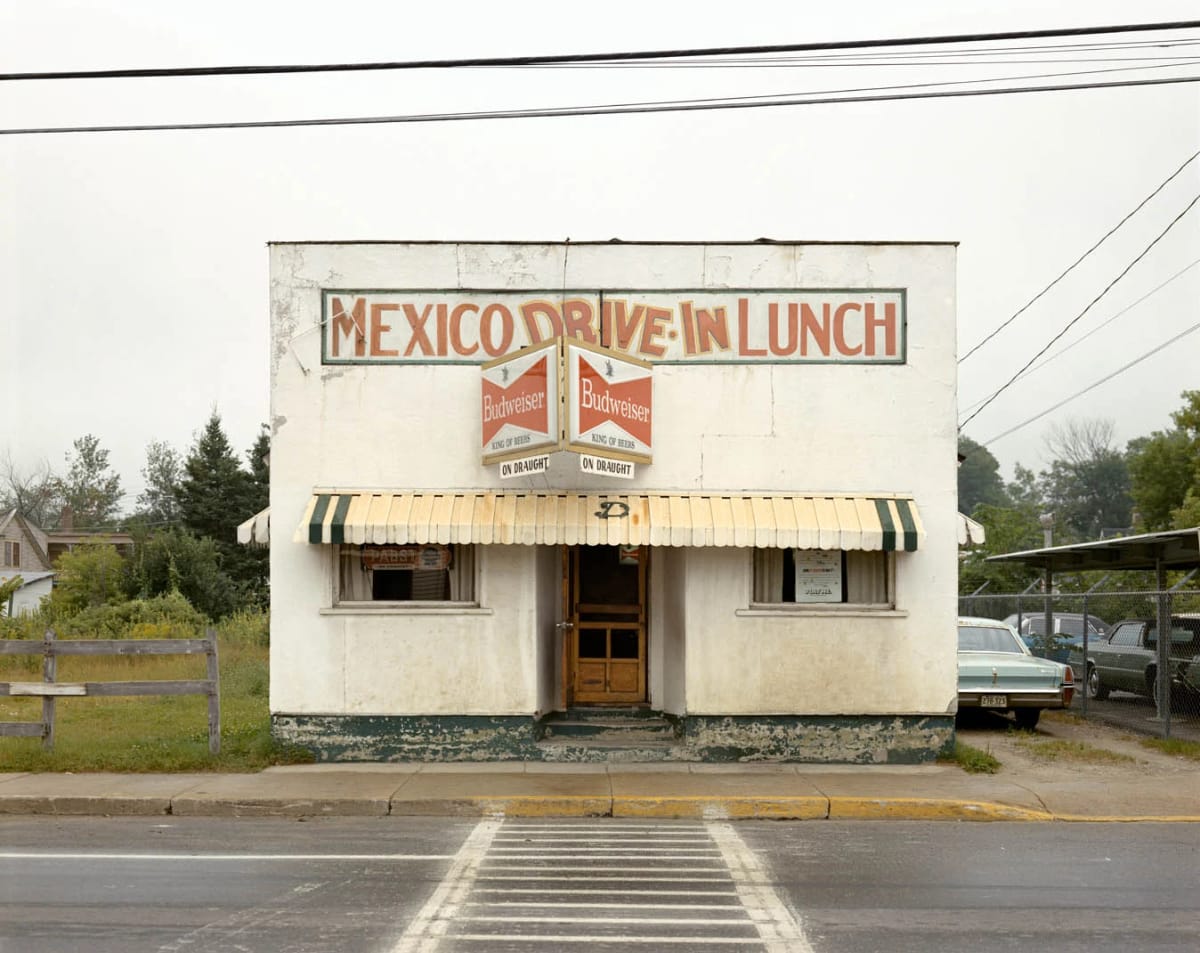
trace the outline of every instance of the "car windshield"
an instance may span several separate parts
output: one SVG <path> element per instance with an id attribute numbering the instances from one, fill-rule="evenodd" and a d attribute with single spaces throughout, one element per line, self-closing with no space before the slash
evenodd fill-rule
<path id="1" fill-rule="evenodd" d="M 1009 629 L 993 626 L 960 625 L 958 631 L 958 651 L 995 652 L 1025 654 L 1019 642 Z"/>

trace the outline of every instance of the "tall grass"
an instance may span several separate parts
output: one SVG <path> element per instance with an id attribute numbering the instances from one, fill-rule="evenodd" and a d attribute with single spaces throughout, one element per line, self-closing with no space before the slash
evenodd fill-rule
<path id="1" fill-rule="evenodd" d="M 45 752 L 40 739 L 0 737 L 0 771 L 106 771 L 129 772 L 255 771 L 272 764 L 312 760 L 308 752 L 279 745 L 270 736 L 268 698 L 269 672 L 268 621 L 267 613 L 238 613 L 217 625 L 221 712 L 221 753 L 214 756 L 208 750 L 207 699 L 203 696 L 69 697 L 57 699 L 55 748 Z M 205 657 L 201 656 L 67 656 L 58 658 L 58 682 L 201 679 L 207 678 Z M 171 608 L 158 618 L 146 606 L 125 610 L 123 627 L 110 618 L 94 619 L 94 638 L 191 638 L 203 634 L 195 618 L 182 621 Z M 0 656 L 0 681 L 40 680 L 41 656 Z M 0 696 L 0 721 L 41 721 L 41 698 Z M 66 625 L 54 626 L 60 638 L 83 638 L 85 621 L 76 616 Z M 40 639 L 46 619 L 26 620 L 19 637 Z M 14 623 L 0 633 L 10 638 L 18 633 Z"/>

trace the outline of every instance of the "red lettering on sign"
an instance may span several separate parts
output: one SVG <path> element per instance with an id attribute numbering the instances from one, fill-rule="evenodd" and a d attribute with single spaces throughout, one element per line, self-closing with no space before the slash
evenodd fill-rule
<path id="1" fill-rule="evenodd" d="M 848 302 L 839 306 L 834 315 L 834 337 L 835 343 L 840 353 L 851 356 L 861 353 L 863 349 L 862 344 L 852 348 L 845 339 L 845 323 L 847 311 L 862 311 L 862 306 L 856 303 Z"/>
<path id="2" fill-rule="evenodd" d="M 480 336 L 485 352 L 494 357 L 502 355 L 508 351 L 514 334 L 514 321 L 512 313 L 504 304 L 491 304 L 484 309 L 480 321 Z M 493 323 L 491 319 L 495 316 L 499 316 L 501 325 L 500 342 L 496 342 L 493 336 Z"/>
<path id="3" fill-rule="evenodd" d="M 748 356 L 752 357 L 765 356 L 767 352 L 765 348 L 749 348 L 749 303 L 748 298 L 738 298 L 739 348 L 738 352 L 740 356 Z"/>
<path id="4" fill-rule="evenodd" d="M 671 309 L 650 306 L 646 308 L 640 344 L 640 352 L 645 355 L 656 357 L 662 357 L 666 352 L 666 347 L 656 342 L 666 333 L 666 325 L 670 323 L 673 313 Z"/>
<path id="5" fill-rule="evenodd" d="M 876 317 L 876 305 L 873 301 L 865 304 L 865 328 L 866 354 L 870 356 L 875 355 L 876 331 L 879 327 L 885 330 L 885 345 L 884 354 L 888 356 L 896 356 L 896 308 L 893 302 L 884 302 L 884 315 L 882 319 Z"/>
<path id="6" fill-rule="evenodd" d="M 485 378 L 482 381 L 482 444 L 485 448 L 504 425 L 509 424 L 543 433 L 548 433 L 547 371 L 549 358 L 543 356 L 505 388 Z"/>
<path id="7" fill-rule="evenodd" d="M 625 382 L 610 384 L 581 354 L 578 358 L 580 390 L 578 401 L 579 409 L 580 432 L 585 433 L 604 423 L 611 421 L 648 447 L 651 441 L 651 380 L 648 376 Z"/>
<path id="8" fill-rule="evenodd" d="M 645 305 L 635 305 L 630 312 L 628 301 L 620 299 L 608 299 L 603 302 L 603 319 L 606 330 L 604 336 L 605 345 L 623 351 L 628 351 L 635 335 L 644 318 Z"/>
<path id="9" fill-rule="evenodd" d="M 544 340 L 562 336 L 563 332 L 563 323 L 557 309 L 553 303 L 542 300 L 533 300 L 520 305 L 520 311 L 531 344 L 540 343 Z M 543 336 L 540 322 L 543 318 L 548 325 L 548 332 Z"/>
<path id="10" fill-rule="evenodd" d="M 339 348 L 340 336 L 353 334 L 355 357 L 364 357 L 366 352 L 365 311 L 366 303 L 364 298 L 355 298 L 351 313 L 347 314 L 340 299 L 335 297 L 332 301 L 331 357 L 339 357 Z"/>
<path id="11" fill-rule="evenodd" d="M 823 357 L 830 354 L 830 306 L 826 302 L 822 307 L 822 318 L 818 319 L 811 306 L 801 302 L 801 338 L 800 351 L 803 356 L 807 356 L 809 352 L 809 340 L 810 334 Z"/>
<path id="12" fill-rule="evenodd" d="M 597 343 L 594 325 L 595 316 L 590 302 L 584 299 L 565 299 L 562 308 L 563 325 L 566 335 L 594 344 Z"/>
<path id="13" fill-rule="evenodd" d="M 411 303 L 405 303 L 403 307 L 404 313 L 413 334 L 405 351 L 405 357 L 412 356 L 415 347 L 421 345 L 421 353 L 425 356 L 432 356 L 434 348 L 424 329 L 426 323 L 432 311 L 432 304 L 426 304 L 419 316 Z"/>
<path id="14" fill-rule="evenodd" d="M 786 345 L 780 345 L 780 323 L 779 306 L 778 302 L 771 302 L 768 306 L 769 346 L 771 353 L 777 356 L 786 356 L 795 352 L 798 342 L 798 307 L 796 302 L 789 302 L 787 306 L 787 327 L 788 335 Z"/>
<path id="15" fill-rule="evenodd" d="M 400 306 L 393 304 L 371 304 L 371 343 L 370 352 L 371 356 L 381 357 L 398 356 L 398 351 L 394 349 L 384 349 L 381 345 L 381 337 L 383 333 L 391 330 L 391 326 L 382 323 L 382 312 L 398 310 Z"/>
<path id="16" fill-rule="evenodd" d="M 468 312 L 478 312 L 478 306 L 471 303 L 464 303 L 456 306 L 450 314 L 450 325 L 449 330 L 451 346 L 458 355 L 468 356 L 478 352 L 479 345 L 474 343 L 467 347 L 462 338 L 462 323 L 463 315 Z"/>

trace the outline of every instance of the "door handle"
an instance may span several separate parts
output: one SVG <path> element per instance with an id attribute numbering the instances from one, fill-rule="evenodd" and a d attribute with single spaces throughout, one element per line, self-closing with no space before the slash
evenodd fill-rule
<path id="1" fill-rule="evenodd" d="M 556 628 L 561 630 L 572 629 L 574 628 L 574 623 L 570 622 L 559 622 L 555 624 Z"/>

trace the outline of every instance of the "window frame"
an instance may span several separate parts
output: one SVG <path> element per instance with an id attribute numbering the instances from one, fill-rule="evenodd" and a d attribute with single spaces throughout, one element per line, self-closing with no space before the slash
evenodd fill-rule
<path id="1" fill-rule="evenodd" d="M 471 550 L 471 564 L 469 571 L 471 598 L 456 600 L 425 600 L 419 599 L 397 600 L 359 600 L 342 598 L 342 563 L 344 550 L 356 551 L 361 559 L 362 544 L 342 543 L 330 545 L 331 597 L 330 612 L 380 612 L 416 614 L 468 613 L 481 611 L 481 556 L 483 548 L 476 544 L 447 544 L 453 551 L 455 560 L 463 549 Z M 382 569 L 370 571 L 397 572 L 407 571 L 403 569 Z"/>
<path id="2" fill-rule="evenodd" d="M 896 560 L 894 551 L 880 550 L 831 550 L 842 555 L 843 590 L 848 601 L 832 602 L 813 602 L 781 601 L 785 589 L 780 592 L 780 601 L 760 601 L 755 598 L 758 580 L 759 553 L 770 548 L 764 547 L 752 547 L 749 553 L 749 597 L 747 610 L 739 610 L 738 615 L 777 614 L 865 614 L 869 615 L 888 614 L 904 614 L 898 608 L 896 592 Z M 848 602 L 849 584 L 847 555 L 852 552 L 874 553 L 882 557 L 883 583 L 887 599 L 883 602 Z"/>

